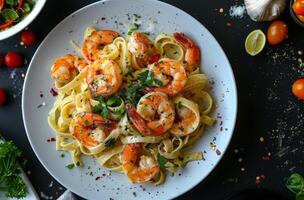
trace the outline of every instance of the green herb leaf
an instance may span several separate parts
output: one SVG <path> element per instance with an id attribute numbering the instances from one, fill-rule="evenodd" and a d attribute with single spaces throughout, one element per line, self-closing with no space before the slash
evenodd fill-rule
<path id="1" fill-rule="evenodd" d="M 114 146 L 116 142 L 114 138 L 111 138 L 106 141 L 105 142 L 105 147 L 110 147 Z"/>
<path id="2" fill-rule="evenodd" d="M 75 164 L 74 166 L 74 163 L 72 163 L 67 165 L 66 164 L 66 168 L 70 169 L 70 170 L 74 168 Z"/>
<path id="3" fill-rule="evenodd" d="M 23 5 L 23 8 L 22 8 L 25 13 L 29 13 L 31 10 L 31 6 L 29 4 L 25 2 Z"/>
<path id="4" fill-rule="evenodd" d="M 2 11 L 1 12 L 2 17 L 6 20 L 4 21 L 15 20 L 19 18 L 19 16 L 15 10 L 11 9 L 5 9 Z"/>
<path id="5" fill-rule="evenodd" d="M 18 4 L 18 0 L 6 0 L 6 3 L 9 5 L 13 6 L 17 6 Z"/>
<path id="6" fill-rule="evenodd" d="M 101 112 L 101 116 L 106 117 L 104 118 L 109 118 L 109 114 L 110 112 L 108 108 L 106 107 L 104 107 Z"/>
<path id="7" fill-rule="evenodd" d="M 14 145 L 12 141 L 8 141 L 6 142 L 0 143 L 0 179 L 1 191 L 5 192 L 6 197 L 10 197 L 21 198 L 26 197 L 27 192 L 25 183 L 23 181 L 19 176 L 20 170 L 20 166 L 17 160 L 21 158 L 21 151 Z M 0 135 L 0 139 L 2 138 Z"/>
<path id="8" fill-rule="evenodd" d="M 163 167 L 164 169 L 166 162 L 167 164 L 167 162 L 166 158 L 159 154 L 157 156 L 157 161 L 162 169 Z"/>
<path id="9" fill-rule="evenodd" d="M 99 103 L 105 104 L 105 100 L 103 96 L 96 96 L 95 100 L 96 99 L 98 102 L 99 100 Z"/>
<path id="10" fill-rule="evenodd" d="M 116 96 L 111 96 L 107 101 L 107 106 L 113 106 L 113 107 L 121 105 L 122 101 L 121 101 L 120 97 Z"/>
<path id="11" fill-rule="evenodd" d="M 292 192 L 296 194 L 296 200 L 304 200 L 304 181 L 303 177 L 299 174 L 297 173 L 293 173 L 287 181 L 286 183 L 286 187 Z"/>
<path id="12" fill-rule="evenodd" d="M 177 104 L 177 108 L 181 109 L 183 106 L 180 100 Z"/>
<path id="13" fill-rule="evenodd" d="M 161 82 L 161 81 L 157 79 L 153 79 L 153 82 L 158 86 L 163 86 L 163 82 Z"/>
<path id="14" fill-rule="evenodd" d="M 89 122 L 88 120 L 85 120 L 84 123 L 85 126 L 88 126 Z"/>

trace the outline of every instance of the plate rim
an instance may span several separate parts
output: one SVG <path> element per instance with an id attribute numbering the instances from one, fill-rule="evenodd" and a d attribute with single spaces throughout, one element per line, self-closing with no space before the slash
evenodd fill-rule
<path id="1" fill-rule="evenodd" d="M 194 17 L 178 7 L 162 1 L 156 0 L 144 0 L 162 5 L 171 7 L 171 8 L 175 9 L 179 12 L 190 17 L 197 23 L 207 31 L 214 40 L 219 47 L 227 62 L 229 66 L 231 73 L 232 82 L 231 84 L 235 92 L 234 99 L 235 97 L 234 113 L 232 121 L 232 126 L 231 133 L 227 141 L 227 145 L 221 150 L 222 154 L 215 162 L 211 170 L 203 177 L 199 181 L 195 182 L 192 186 L 185 190 L 179 193 L 176 193 L 176 195 L 170 198 L 175 198 L 184 194 L 188 192 L 197 186 L 204 181 L 217 166 L 220 162 L 224 156 L 227 150 L 231 143 L 232 137 L 233 137 L 237 119 L 238 111 L 238 94 L 236 82 L 233 69 L 231 64 L 224 50 L 220 44 L 211 32 L 199 21 Z M 24 81 L 22 92 L 22 105 L 21 103 L 22 111 L 22 115 L 24 127 L 26 132 L 27 138 L 31 146 L 31 147 L 39 161 L 46 170 L 56 181 L 62 185 L 67 189 L 80 196 L 80 197 L 87 198 L 80 194 L 76 191 L 72 190 L 71 187 L 60 181 L 42 161 L 39 155 L 30 138 L 31 138 L 28 130 L 27 125 L 28 120 L 26 120 L 25 115 L 24 109 L 25 105 L 25 94 L 27 90 L 26 88 L 28 81 L 28 74 L 32 66 L 33 60 L 36 56 L 42 46 L 45 42 L 55 30 L 55 29 L 66 21 L 74 15 L 79 12 L 97 4 L 101 4 L 105 2 L 110 2 L 116 0 L 101 0 L 96 2 L 89 4 L 81 8 L 76 10 L 67 16 L 62 20 L 54 27 L 52 29 L 45 37 L 40 44 L 33 55 L 27 69 Z M 141 0 L 134 0 L 137 1 L 143 1 Z"/>

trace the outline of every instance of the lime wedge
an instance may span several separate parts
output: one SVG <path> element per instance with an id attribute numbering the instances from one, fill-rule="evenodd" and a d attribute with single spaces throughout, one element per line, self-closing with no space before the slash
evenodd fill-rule
<path id="1" fill-rule="evenodd" d="M 249 55 L 254 56 L 260 53 L 263 49 L 265 45 L 266 41 L 266 37 L 262 30 L 258 29 L 251 32 L 247 37 L 245 43 L 245 47 L 246 51 Z"/>

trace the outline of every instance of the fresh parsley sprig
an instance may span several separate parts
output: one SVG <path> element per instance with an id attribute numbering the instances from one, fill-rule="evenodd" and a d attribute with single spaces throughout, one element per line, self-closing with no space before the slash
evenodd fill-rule
<path id="1" fill-rule="evenodd" d="M 0 188 L 0 192 L 4 192 L 7 197 L 14 198 L 22 198 L 26 197 L 27 193 L 26 185 L 25 184 L 22 179 L 19 175 L 21 169 L 17 159 L 21 159 L 22 155 L 21 151 L 14 145 L 12 141 L 8 141 L 6 142 L 0 143 L 0 183 L 1 187 Z"/>
<path id="2" fill-rule="evenodd" d="M 120 97 L 116 96 L 112 96 L 106 100 L 105 98 L 101 96 L 97 96 L 96 99 L 98 102 L 99 100 L 99 104 L 93 107 L 93 113 L 98 114 L 99 114 L 104 117 L 108 119 L 110 116 L 110 111 L 109 107 L 115 107 L 121 105 L 122 101 Z M 123 115 L 125 111 L 124 109 L 121 109 L 117 111 L 113 113 L 113 114 L 121 116 Z"/>
<path id="3" fill-rule="evenodd" d="M 286 187 L 292 192 L 296 194 L 296 200 L 304 200 L 304 178 L 299 174 L 297 173 L 293 173 L 289 178 L 286 183 Z"/>

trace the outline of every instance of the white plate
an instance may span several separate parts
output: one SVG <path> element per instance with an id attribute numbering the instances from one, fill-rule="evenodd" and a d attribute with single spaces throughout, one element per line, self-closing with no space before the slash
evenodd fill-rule
<path id="1" fill-rule="evenodd" d="M 24 122 L 28 138 L 34 151 L 45 168 L 63 185 L 79 195 L 88 199 L 129 199 L 135 196 L 139 199 L 170 199 L 180 195 L 191 189 L 205 178 L 212 170 L 220 160 L 228 145 L 232 136 L 236 118 L 237 106 L 237 97 L 235 81 L 231 67 L 225 54 L 215 39 L 206 28 L 188 14 L 174 7 L 159 1 L 149 0 L 110 0 L 112 1 L 97 2 L 81 9 L 69 16 L 53 29 L 42 43 L 35 54 L 28 70 L 23 90 L 22 108 Z M 49 92 L 53 84 L 49 74 L 52 63 L 59 56 L 73 51 L 70 45 L 71 38 L 81 44 L 84 31 L 86 27 L 93 25 L 101 29 L 112 29 L 122 32 L 128 29 L 118 23 L 128 21 L 127 14 L 137 14 L 141 16 L 141 20 L 147 27 L 153 21 L 157 21 L 158 25 L 154 27 L 156 33 L 171 33 L 177 31 L 185 33 L 195 40 L 202 50 L 202 70 L 214 83 L 213 88 L 216 105 L 214 116 L 219 115 L 218 121 L 214 127 L 208 128 L 204 135 L 195 146 L 193 150 L 204 151 L 205 160 L 192 162 L 174 176 L 168 176 L 166 182 L 161 186 L 147 185 L 142 186 L 130 184 L 125 175 L 114 173 L 107 177 L 108 172 L 99 168 L 94 159 L 85 158 L 85 168 L 68 170 L 65 165 L 71 163 L 70 158 L 67 154 L 64 158 L 59 157 L 60 152 L 55 151 L 55 144 L 46 142 L 47 138 L 54 137 L 54 134 L 47 124 L 47 117 L 55 99 Z M 217 152 L 210 146 L 210 142 L 216 143 Z M 36 108 L 45 101 L 46 106 Z M 41 90 L 44 94 L 44 98 L 39 97 Z M 99 181 L 94 179 L 101 175 Z M 93 171 L 93 177 L 89 173 Z M 106 20 L 101 19 L 106 16 Z M 220 151 L 222 155 L 217 155 Z M 103 172 L 107 176 L 102 176 Z"/>
<path id="2" fill-rule="evenodd" d="M 16 34 L 28 26 L 38 15 L 44 6 L 46 2 L 46 0 L 33 0 L 35 1 L 35 5 L 33 9 L 25 18 L 15 25 L 3 31 L 0 31 L 0 40 L 3 40 Z"/>

